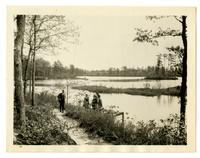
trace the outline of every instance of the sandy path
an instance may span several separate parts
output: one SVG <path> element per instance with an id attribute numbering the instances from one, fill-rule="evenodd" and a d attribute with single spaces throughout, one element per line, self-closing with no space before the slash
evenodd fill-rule
<path id="1" fill-rule="evenodd" d="M 68 134 L 77 144 L 78 145 L 109 145 L 109 143 L 105 142 L 101 137 L 97 136 L 94 138 L 88 137 L 90 136 L 86 133 L 84 128 L 80 128 L 79 126 L 79 122 L 66 116 L 57 109 L 54 109 L 53 112 L 53 114 L 57 116 L 58 119 L 67 125 L 66 127 L 66 131 Z"/>

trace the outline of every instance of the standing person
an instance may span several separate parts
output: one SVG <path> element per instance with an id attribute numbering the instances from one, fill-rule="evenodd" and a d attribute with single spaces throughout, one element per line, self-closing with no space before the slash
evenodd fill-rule
<path id="1" fill-rule="evenodd" d="M 86 93 L 83 103 L 83 107 L 86 107 L 84 108 L 89 109 L 89 98 L 87 94 Z"/>
<path id="2" fill-rule="evenodd" d="M 100 94 L 97 92 L 96 91 L 97 101 L 98 109 L 102 109 L 103 108 L 102 101 Z"/>
<path id="3" fill-rule="evenodd" d="M 65 95 L 64 90 L 61 91 L 63 92 L 58 95 L 58 101 L 60 105 L 60 112 L 62 112 L 63 114 L 64 110 L 65 100 Z"/>
<path id="4" fill-rule="evenodd" d="M 97 97 L 98 96 L 94 95 L 93 94 L 92 105 L 93 110 L 96 110 L 98 107 Z"/>
<path id="5" fill-rule="evenodd" d="M 99 109 L 102 109 L 103 107 L 101 96 L 99 94 L 99 100 L 98 105 Z"/>

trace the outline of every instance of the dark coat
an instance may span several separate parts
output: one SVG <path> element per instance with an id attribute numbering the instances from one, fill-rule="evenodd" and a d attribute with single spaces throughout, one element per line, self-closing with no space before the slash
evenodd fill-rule
<path id="1" fill-rule="evenodd" d="M 65 102 L 65 95 L 61 93 L 57 96 L 58 98 L 59 103 L 64 104 Z"/>

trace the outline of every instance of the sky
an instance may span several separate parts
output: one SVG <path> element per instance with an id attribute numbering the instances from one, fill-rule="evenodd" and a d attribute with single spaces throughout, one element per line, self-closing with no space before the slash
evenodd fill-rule
<path id="1" fill-rule="evenodd" d="M 99 16 L 95 15 L 95 16 L 89 15 L 91 16 L 78 16 L 70 17 L 74 22 L 74 24 L 80 26 L 80 31 L 79 44 L 72 45 L 68 44 L 68 50 L 58 50 L 57 55 L 49 55 L 48 57 L 44 58 L 52 63 L 57 60 L 60 60 L 64 66 L 68 66 L 72 64 L 79 68 L 91 70 L 107 69 L 111 67 L 120 68 L 123 66 L 132 67 L 143 67 L 152 66 L 156 64 L 156 55 L 160 53 L 169 53 L 165 48 L 169 46 L 183 45 L 180 37 L 172 38 L 167 38 L 159 40 L 159 46 L 153 46 L 147 43 L 143 43 L 133 42 L 135 35 L 135 28 L 152 29 L 154 32 L 159 26 L 162 28 L 168 28 L 181 29 L 181 25 L 173 18 L 168 18 L 155 22 L 149 21 L 143 16 Z"/>

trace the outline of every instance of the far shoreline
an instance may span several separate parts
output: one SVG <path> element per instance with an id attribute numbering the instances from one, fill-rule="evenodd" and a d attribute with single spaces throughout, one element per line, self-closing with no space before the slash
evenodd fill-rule
<path id="1" fill-rule="evenodd" d="M 80 76 L 65 78 L 49 78 L 43 77 L 37 78 L 36 76 L 36 81 L 49 80 L 90 80 L 86 77 L 108 77 L 112 78 L 119 77 L 124 77 L 129 78 L 134 77 L 137 79 L 116 79 L 100 80 L 92 80 L 95 81 L 112 82 L 130 82 L 135 81 L 148 80 L 146 81 L 155 80 L 178 80 L 179 76 L 171 77 L 156 77 L 140 76 L 107 76 L 109 75 L 104 76 L 100 75 L 102 76 L 94 75 L 82 75 L 84 76 Z M 138 77 L 139 79 L 136 78 Z M 85 78 L 82 78 L 83 77 Z M 139 78 L 140 77 L 142 78 Z"/>
<path id="2" fill-rule="evenodd" d="M 115 94 L 125 94 L 134 95 L 149 96 L 153 97 L 154 96 L 167 95 L 171 96 L 175 96 L 179 97 L 180 95 L 180 86 L 173 87 L 160 89 L 144 88 L 110 88 L 103 86 L 73 86 L 72 89 L 83 90 L 83 91 L 87 91 L 95 93 L 97 92 L 100 93 Z"/>

